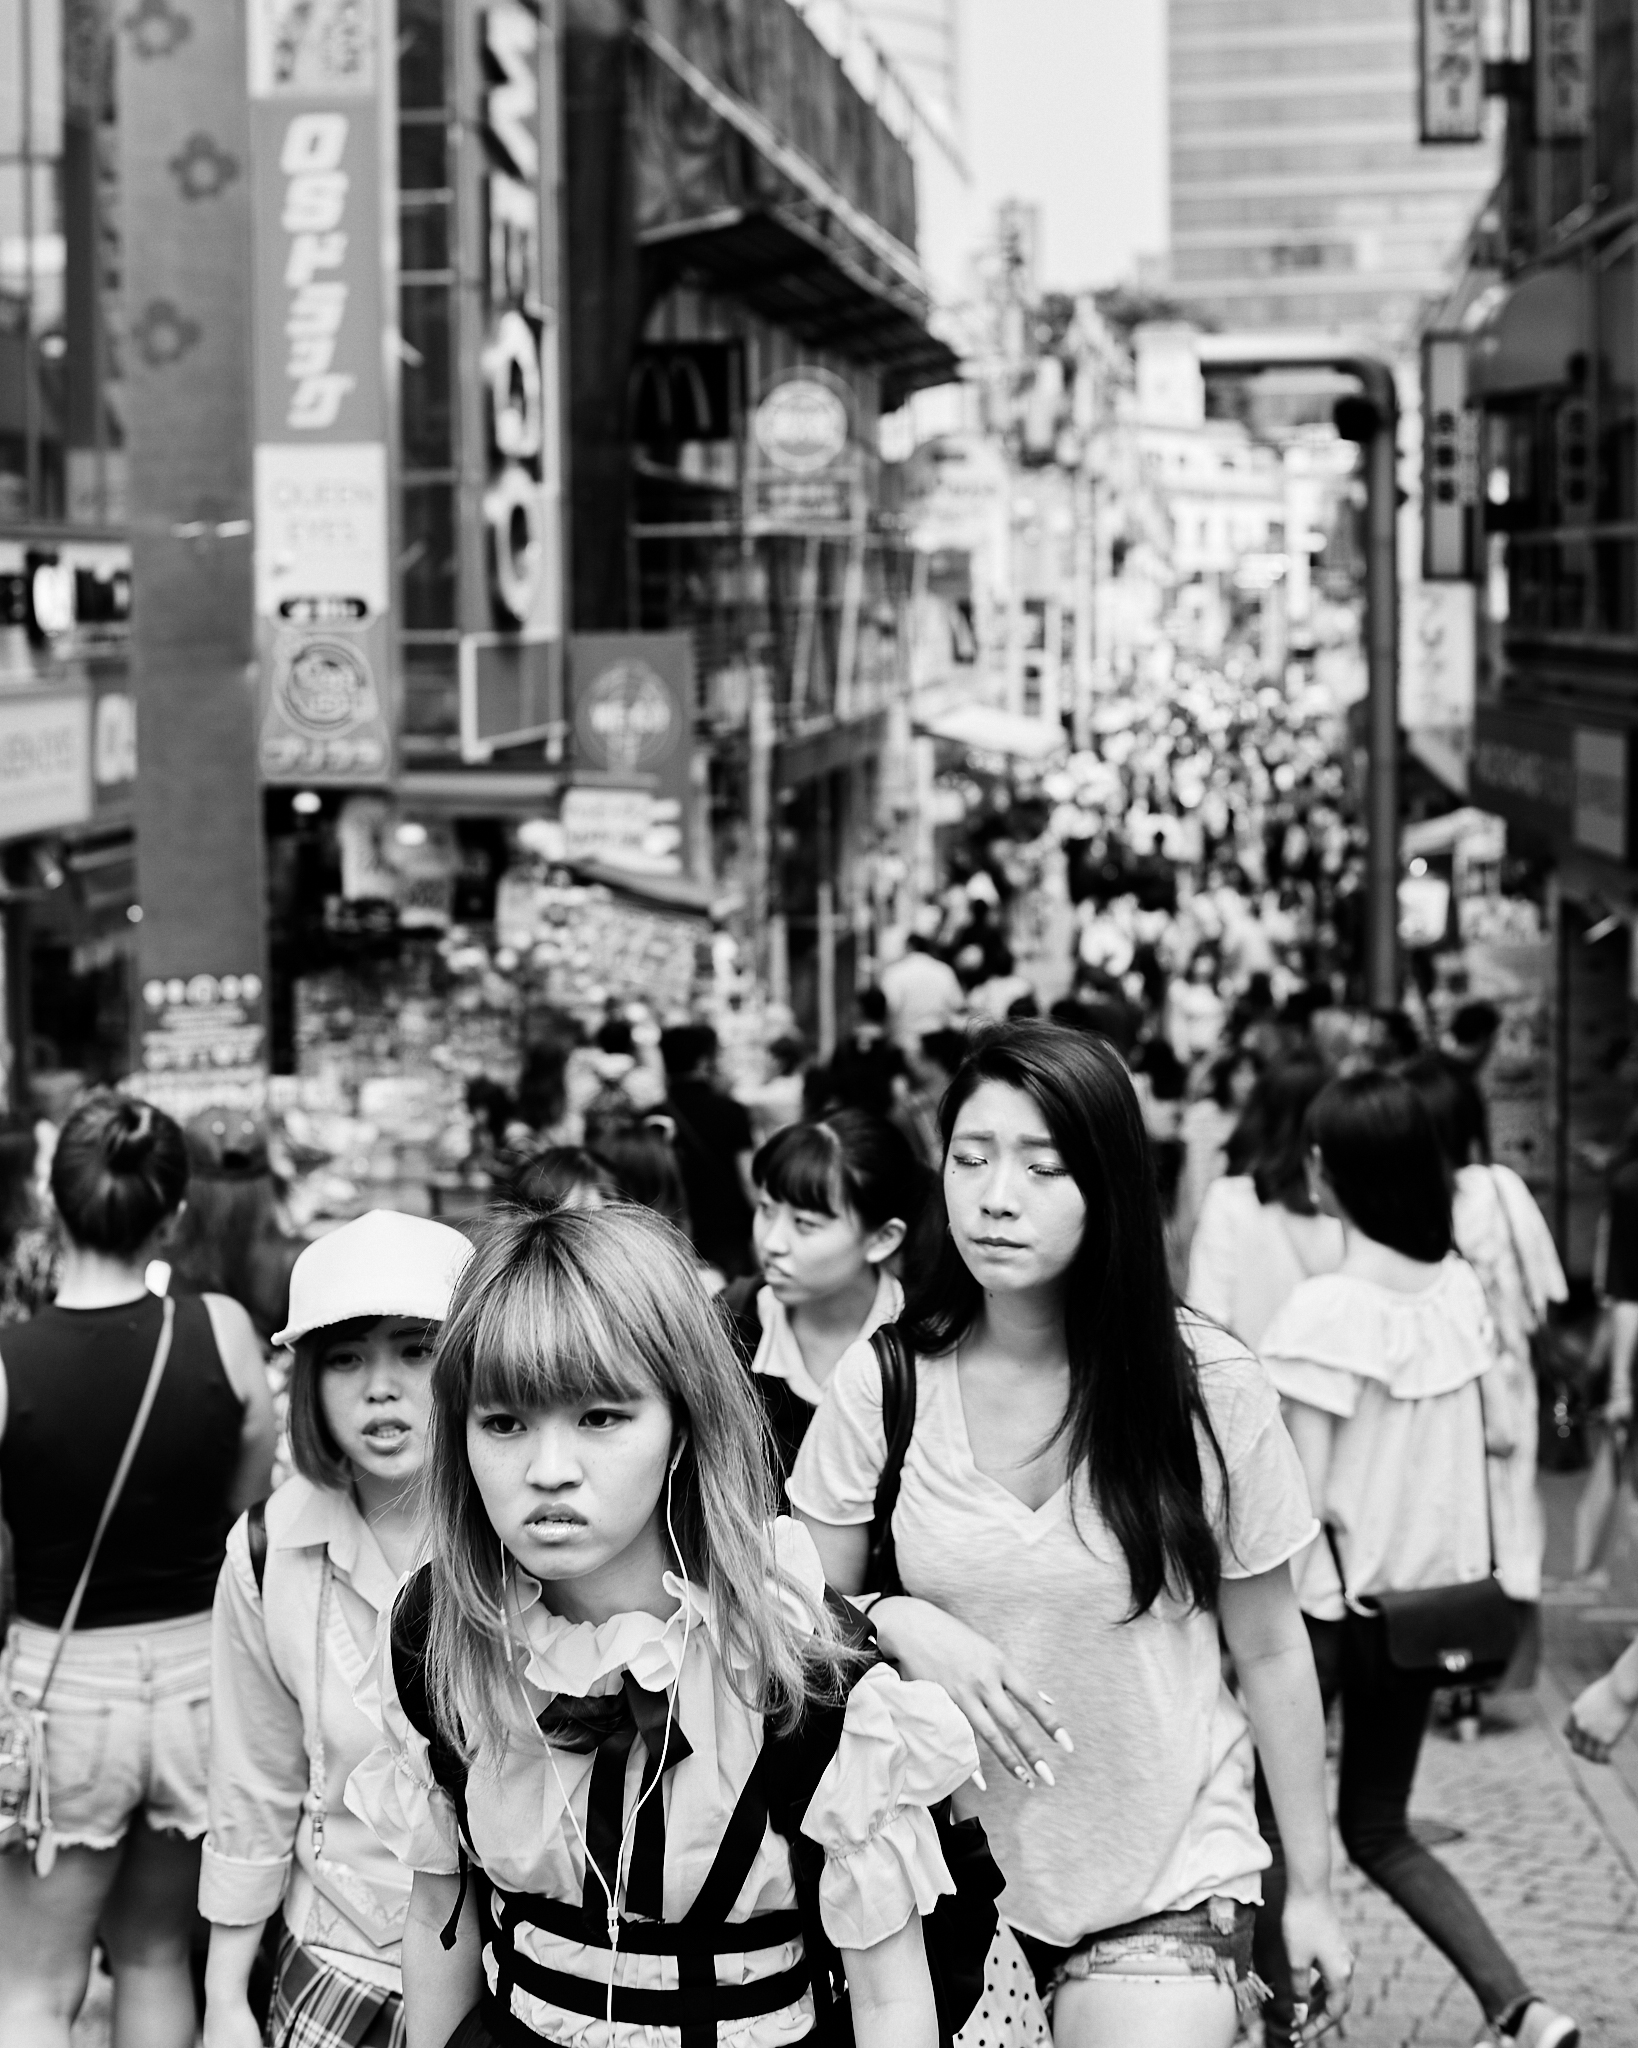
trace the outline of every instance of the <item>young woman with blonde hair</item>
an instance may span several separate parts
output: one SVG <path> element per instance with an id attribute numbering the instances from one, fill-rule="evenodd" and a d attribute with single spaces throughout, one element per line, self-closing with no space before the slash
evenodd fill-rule
<path id="1" fill-rule="evenodd" d="M 841 1953 L 859 2048 L 931 2048 L 941 2028 L 921 1923 L 953 1885 L 930 1809 L 975 1769 L 973 1737 L 945 1694 L 872 1662 L 826 1597 L 815 1550 L 795 1523 L 773 1521 L 774 1495 L 753 1391 L 681 1236 L 649 1213 L 618 1205 L 596 1212 L 504 1213 L 485 1226 L 439 1342 L 428 1475 L 430 1561 L 405 1586 L 379 1659 L 380 1747 L 353 1776 L 347 1799 L 415 1874 L 403 1965 L 410 2048 L 579 2040 L 614 2048 L 670 2030 L 762 2048 L 806 2040 L 833 1994 L 826 1945 Z"/>

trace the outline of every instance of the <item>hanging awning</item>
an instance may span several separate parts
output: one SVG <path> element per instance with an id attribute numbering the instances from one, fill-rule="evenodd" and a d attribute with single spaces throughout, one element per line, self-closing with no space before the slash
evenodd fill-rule
<path id="1" fill-rule="evenodd" d="M 1592 346 L 1589 303 L 1585 275 L 1578 266 L 1562 264 L 1536 272 L 1512 286 L 1473 337 L 1470 355 L 1470 389 L 1476 398 L 1493 400 L 1532 392 L 1562 389 L 1585 381 L 1587 356 Z"/>
<path id="2" fill-rule="evenodd" d="M 989 705 L 967 703 L 916 712 L 913 720 L 916 732 L 961 746 L 973 752 L 1008 756 L 1031 762 L 1041 762 L 1068 748 L 1068 738 L 1061 724 L 1024 716 Z"/>
<path id="3" fill-rule="evenodd" d="M 917 294 L 869 263 L 863 251 L 850 251 L 836 234 L 786 208 L 733 208 L 697 218 L 642 229 L 639 239 L 654 288 L 690 273 L 708 279 L 811 347 L 831 349 L 849 359 L 880 366 L 884 377 L 884 409 L 892 410 L 912 391 L 958 380 L 961 366 L 955 352 L 928 329 Z"/>

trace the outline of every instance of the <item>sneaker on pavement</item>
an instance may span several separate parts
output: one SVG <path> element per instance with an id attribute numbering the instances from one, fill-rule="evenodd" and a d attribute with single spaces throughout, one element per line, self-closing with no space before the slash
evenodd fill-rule
<path id="1" fill-rule="evenodd" d="M 1579 2023 L 1540 2000 L 1534 2000 L 1526 2009 L 1515 2034 L 1511 2037 L 1517 2048 L 1576 2048 L 1581 2038 Z"/>

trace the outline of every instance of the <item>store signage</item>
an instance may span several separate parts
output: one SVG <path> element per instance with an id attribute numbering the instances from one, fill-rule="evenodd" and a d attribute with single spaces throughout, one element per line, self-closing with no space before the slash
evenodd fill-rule
<path id="1" fill-rule="evenodd" d="M 259 765 L 272 782 L 381 782 L 391 776 L 391 728 L 385 699 L 390 589 L 386 387 L 382 364 L 384 233 L 380 167 L 382 0 L 318 0 L 303 9 L 252 0 L 248 24 L 255 294 L 255 592 L 263 703 Z"/>
<path id="2" fill-rule="evenodd" d="M 750 516 L 754 531 L 824 534 L 853 532 L 862 516 L 861 466 L 855 432 L 852 394 L 843 380 L 826 371 L 804 366 L 773 379 L 753 413 L 749 466 Z"/>
<path id="3" fill-rule="evenodd" d="M 1465 335 L 1427 335 L 1423 345 L 1423 576 L 1427 581 L 1466 580 L 1471 574 L 1472 509 L 1478 502 L 1478 415 L 1468 407 L 1468 343 Z"/>
<path id="4" fill-rule="evenodd" d="M 686 633 L 574 636 L 569 644 L 575 786 L 565 793 L 563 823 L 567 832 L 603 842 L 597 858 L 618 858 L 621 847 L 650 872 L 683 874 L 691 842 L 689 823 L 694 803 L 692 730 L 695 687 L 692 638 Z M 593 857 L 590 844 L 582 844 L 582 857 Z"/>
<path id="5" fill-rule="evenodd" d="M 1592 102 L 1592 0 L 1534 0 L 1532 51 L 1536 140 L 1545 141 L 1579 141 L 1589 134 Z"/>
<path id="6" fill-rule="evenodd" d="M 0 691 L 0 840 L 14 839 L 85 822 L 92 812 L 91 744 L 91 709 L 89 691 L 83 685 L 49 690 L 20 689 Z"/>
<path id="7" fill-rule="evenodd" d="M 1573 835 L 1576 845 L 1623 862 L 1627 857 L 1629 806 L 1629 749 L 1627 733 L 1576 728 L 1573 738 L 1574 795 L 1573 800 Z"/>
<path id="8" fill-rule="evenodd" d="M 1407 589 L 1401 611 L 1401 660 L 1400 719 L 1407 732 L 1429 731 L 1451 735 L 1470 732 L 1474 720 L 1476 663 L 1476 592 L 1470 584 L 1454 582 L 1425 582 Z"/>
<path id="9" fill-rule="evenodd" d="M 499 615 L 518 628 L 546 623 L 541 610 L 560 574 L 554 513 L 557 436 L 556 353 L 543 290 L 542 165 L 541 19 L 522 0 L 506 0 L 483 12 L 483 40 L 490 78 L 484 107 L 494 158 L 486 176 L 488 326 L 482 362 L 487 391 L 492 477 L 482 505 L 489 536 L 492 593 Z"/>
<path id="10" fill-rule="evenodd" d="M 144 1097 L 178 1118 L 189 1118 L 214 1105 L 257 1111 L 265 1098 L 263 982 L 258 972 L 246 971 L 150 978 L 143 986 L 143 1069 L 128 1085 Z"/>
<path id="11" fill-rule="evenodd" d="M 1420 0 L 1420 83 L 1421 139 L 1424 143 L 1472 143 L 1483 139 L 1484 89 L 1480 0 Z"/>

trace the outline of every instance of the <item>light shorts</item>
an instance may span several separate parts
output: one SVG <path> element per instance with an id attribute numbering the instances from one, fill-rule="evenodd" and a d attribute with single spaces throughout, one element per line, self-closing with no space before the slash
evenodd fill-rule
<path id="1" fill-rule="evenodd" d="M 1036 1974 L 1038 1988 L 1049 2013 L 1057 1991 L 1063 1984 L 1129 1968 L 1151 1957 L 1185 1965 L 1188 1975 L 1212 1979 L 1233 1989 L 1241 2013 L 1253 2012 L 1270 1994 L 1252 1968 L 1252 1940 L 1257 1908 L 1224 1896 L 1213 1896 L 1189 1908 L 1151 1915 L 1125 1925 L 1089 1935 L 1072 1948 L 1057 1948 L 1020 1934 L 1018 1940 Z"/>
<path id="2" fill-rule="evenodd" d="M 206 1831 L 210 1717 L 211 1613 L 207 1612 L 174 1620 L 77 1631 L 68 1638 L 47 1701 L 47 1755 L 52 1826 L 61 1847 L 116 1847 L 138 1815 L 152 1828 L 198 1840 Z M 28 1705 L 39 1697 L 58 1632 L 16 1619 L 0 1659 L 0 1690 Z"/>

